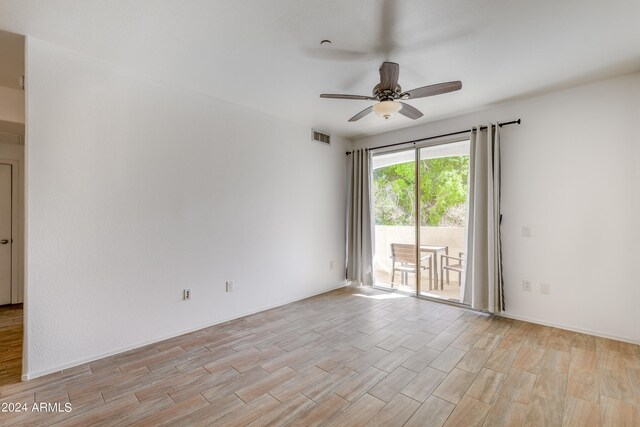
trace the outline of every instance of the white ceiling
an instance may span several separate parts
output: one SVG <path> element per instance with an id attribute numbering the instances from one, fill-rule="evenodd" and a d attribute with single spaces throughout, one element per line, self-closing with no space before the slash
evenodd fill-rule
<path id="1" fill-rule="evenodd" d="M 640 0 L 511 0 L 401 0 L 180 0 L 0 0 L 0 29 L 30 35 L 145 74 L 164 82 L 189 88 L 278 116 L 293 122 L 350 137 L 372 134 L 443 118 L 499 102 L 606 77 L 640 70 Z M 409 102 L 426 115 L 416 122 L 401 116 L 385 122 L 373 114 L 356 123 L 347 123 L 347 119 L 370 104 L 365 101 L 328 100 L 317 97 L 322 92 L 369 94 L 378 80 L 378 67 L 385 59 L 400 63 L 400 83 L 405 90 L 442 81 L 463 80 L 462 91 Z M 319 48 L 322 39 L 331 39 L 333 53 Z"/>

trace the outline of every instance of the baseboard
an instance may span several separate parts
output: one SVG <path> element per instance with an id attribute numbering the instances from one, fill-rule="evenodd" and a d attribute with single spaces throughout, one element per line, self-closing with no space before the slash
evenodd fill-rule
<path id="1" fill-rule="evenodd" d="M 335 286 L 325 290 L 307 295 L 285 300 L 236 316 L 223 319 L 216 322 L 198 326 L 163 336 L 140 342 L 111 351 L 81 359 L 51 368 L 34 372 L 23 373 L 21 377 L 22 381 L 26 381 L 75 367 L 83 364 L 88 363 L 132 350 L 169 339 L 221 324 L 244 317 L 252 315 L 288 304 L 299 301 L 339 289 L 347 286 L 347 281 L 342 281 Z"/>
<path id="2" fill-rule="evenodd" d="M 640 345 L 640 341 L 638 340 L 627 337 L 613 335 L 569 325 L 560 324 L 552 322 L 544 321 L 539 319 L 505 313 L 498 313 L 499 316 L 516 320 L 519 320 L 542 325 L 575 332 L 582 333 L 598 337 L 611 339 L 634 344 Z"/>

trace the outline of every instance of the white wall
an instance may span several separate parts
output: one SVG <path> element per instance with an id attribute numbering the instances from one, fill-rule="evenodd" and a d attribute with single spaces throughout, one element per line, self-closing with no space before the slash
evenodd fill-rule
<path id="1" fill-rule="evenodd" d="M 25 123 L 25 115 L 24 108 L 25 104 L 24 95 L 24 91 L 16 89 L 0 86 L 0 120 L 18 123 Z"/>
<path id="2" fill-rule="evenodd" d="M 242 107 L 148 81 L 125 71 L 35 39 L 27 39 L 27 328 L 27 375 L 33 377 L 71 365 L 332 289 L 343 283 L 344 263 L 345 140 L 334 138 L 332 147 L 310 141 L 310 130 Z M 193 300 L 181 301 L 183 288 L 192 288 Z M 235 280 L 235 292 L 225 293 L 225 280 Z"/>
<path id="3" fill-rule="evenodd" d="M 522 125 L 502 128 L 503 193 L 502 202 L 506 315 L 519 318 L 636 342 L 640 342 L 640 183 L 640 139 L 637 125 L 640 121 L 640 74 L 633 74 L 528 99 L 501 104 L 482 111 L 425 125 L 356 140 L 354 147 L 374 146 L 455 131 L 491 121 L 507 121 L 521 117 Z M 522 238 L 522 225 L 532 225 L 535 235 L 531 238 Z M 533 280 L 535 292 L 522 291 L 522 279 Z M 539 283 L 551 283 L 551 295 L 539 294 Z"/>

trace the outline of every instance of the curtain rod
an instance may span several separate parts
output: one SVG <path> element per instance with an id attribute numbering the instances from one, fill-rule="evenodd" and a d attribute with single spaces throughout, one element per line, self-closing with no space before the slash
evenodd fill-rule
<path id="1" fill-rule="evenodd" d="M 425 141 L 444 137 L 457 135 L 466 133 L 471 132 L 471 128 L 467 130 L 465 130 L 448 133 L 419 139 L 385 145 L 372 148 L 370 150 L 380 149 L 390 147 L 406 144 L 414 144 Z M 503 123 L 499 123 L 499 127 L 515 124 L 521 124 L 521 118 L 513 121 Z M 483 130 L 487 129 L 487 126 L 481 126 L 479 130 Z M 345 153 L 348 155 L 353 152 L 349 151 Z"/>

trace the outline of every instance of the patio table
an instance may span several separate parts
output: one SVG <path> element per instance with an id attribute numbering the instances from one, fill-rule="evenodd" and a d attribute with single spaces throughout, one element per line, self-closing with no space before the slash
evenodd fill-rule
<path id="1" fill-rule="evenodd" d="M 420 245 L 420 252 L 428 252 L 432 254 L 430 265 L 431 269 L 433 266 L 433 273 L 435 280 L 435 288 L 437 291 L 439 282 L 438 279 L 438 253 L 444 251 L 445 255 L 448 255 L 448 246 L 424 245 Z M 433 286 L 430 280 L 429 286 L 429 290 L 432 290 Z M 443 284 L 442 287 L 443 290 Z"/>

